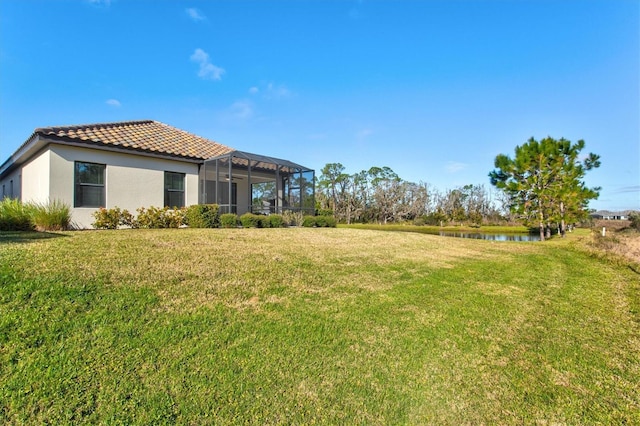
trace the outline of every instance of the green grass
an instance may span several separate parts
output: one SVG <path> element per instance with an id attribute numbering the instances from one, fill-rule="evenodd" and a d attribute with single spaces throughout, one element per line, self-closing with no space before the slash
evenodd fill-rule
<path id="1" fill-rule="evenodd" d="M 289 228 L 285 229 L 207 229 L 68 232 L 54 234 L 0 233 L 0 423 L 254 424 L 636 424 L 640 423 L 640 314 L 637 309 L 640 277 L 630 269 L 593 256 L 582 249 L 581 234 L 544 243 L 502 243 L 366 230 Z"/>

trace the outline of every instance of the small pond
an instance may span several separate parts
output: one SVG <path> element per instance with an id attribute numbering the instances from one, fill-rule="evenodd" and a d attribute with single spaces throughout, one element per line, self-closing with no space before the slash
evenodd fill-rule
<path id="1" fill-rule="evenodd" d="M 434 231 L 433 234 L 442 236 L 463 238 L 478 239 L 496 241 L 540 241 L 540 236 L 537 234 L 498 234 L 474 232 L 462 232 L 440 231 Z"/>

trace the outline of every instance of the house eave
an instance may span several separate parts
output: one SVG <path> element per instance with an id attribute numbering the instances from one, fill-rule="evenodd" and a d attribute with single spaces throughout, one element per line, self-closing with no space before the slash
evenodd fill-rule
<path id="1" fill-rule="evenodd" d="M 148 150 L 102 144 L 98 142 L 93 143 L 81 142 L 76 142 L 71 140 L 57 139 L 48 139 L 49 143 L 88 149 L 94 149 L 104 151 L 148 157 L 199 164 L 204 162 L 204 158 L 194 157 L 189 157 L 167 153 L 150 151 Z"/>
<path id="2" fill-rule="evenodd" d="M 28 161 L 35 155 L 47 146 L 52 144 L 104 151 L 122 153 L 133 155 L 198 164 L 204 163 L 204 159 L 196 157 L 189 157 L 126 147 L 121 147 L 105 145 L 98 142 L 78 142 L 62 138 L 46 138 L 34 133 L 23 145 L 0 166 L 0 178 Z"/>
<path id="3" fill-rule="evenodd" d="M 9 173 L 22 164 L 29 158 L 36 153 L 46 145 L 38 134 L 34 132 L 31 137 L 24 142 L 0 167 L 0 179 L 6 174 Z"/>

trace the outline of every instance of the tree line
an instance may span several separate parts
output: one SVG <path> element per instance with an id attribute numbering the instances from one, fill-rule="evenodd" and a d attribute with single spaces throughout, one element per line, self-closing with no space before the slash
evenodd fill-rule
<path id="1" fill-rule="evenodd" d="M 588 202 L 598 197 L 600 188 L 587 188 L 583 180 L 586 172 L 600 166 L 599 156 L 592 153 L 582 156 L 581 152 L 585 146 L 583 139 L 573 143 L 563 138 L 558 140 L 548 137 L 538 141 L 532 138 L 522 145 L 516 147 L 514 158 L 504 154 L 497 155 L 494 164 L 495 169 L 488 174 L 490 182 L 499 191 L 490 193 L 483 185 L 471 184 L 441 191 L 424 182 L 415 183 L 403 180 L 390 167 L 375 167 L 353 174 L 346 173 L 343 165 L 339 163 L 328 163 L 322 169 L 316 186 L 316 202 L 319 212 L 333 214 L 338 221 L 345 223 L 383 223 L 411 221 L 434 225 L 446 222 L 480 224 L 519 221 L 527 225 L 539 227 L 541 238 L 550 237 L 552 224 L 564 235 L 567 225 L 585 219 L 588 215 Z"/>
<path id="2" fill-rule="evenodd" d="M 403 180 L 389 167 L 375 167 L 352 174 L 346 173 L 345 168 L 341 163 L 329 163 L 323 167 L 317 182 L 316 201 L 320 213 L 332 213 L 338 221 L 345 223 L 387 223 L 411 221 L 428 224 L 437 225 L 447 222 L 461 222 L 479 224 L 489 221 L 494 222 L 504 220 L 508 214 L 504 197 L 492 197 L 484 185 L 467 185 L 442 191 L 425 182 L 416 183 Z"/>

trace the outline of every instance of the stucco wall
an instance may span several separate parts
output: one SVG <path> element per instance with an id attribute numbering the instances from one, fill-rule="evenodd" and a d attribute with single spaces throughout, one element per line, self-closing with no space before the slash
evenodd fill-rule
<path id="1" fill-rule="evenodd" d="M 49 193 L 50 187 L 50 150 L 44 150 L 24 165 L 22 167 L 22 202 L 46 203 L 50 197 Z"/>
<path id="2" fill-rule="evenodd" d="M 0 199 L 4 198 L 4 197 L 21 199 L 21 169 L 18 169 L 9 174 L 4 178 L 0 182 Z"/>
<path id="3" fill-rule="evenodd" d="M 164 171 L 185 173 L 185 205 L 197 204 L 198 198 L 198 168 L 196 164 L 170 160 L 158 159 L 137 155 L 58 145 L 50 145 L 50 198 L 62 200 L 72 206 L 74 201 L 74 162 L 79 161 L 106 164 L 105 178 L 106 200 L 106 208 L 120 207 L 135 214 L 136 208 L 153 206 L 160 207 L 164 205 Z M 72 208 L 72 222 L 80 228 L 90 228 L 93 221 L 92 214 L 97 208 Z"/>

